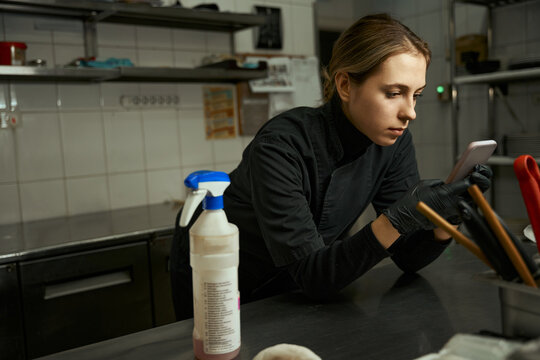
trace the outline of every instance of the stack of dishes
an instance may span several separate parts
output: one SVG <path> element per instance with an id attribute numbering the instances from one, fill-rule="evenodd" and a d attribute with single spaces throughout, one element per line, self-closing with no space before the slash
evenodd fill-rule
<path id="1" fill-rule="evenodd" d="M 505 154 L 509 156 L 515 157 L 526 154 L 530 155 L 534 157 L 540 157 L 540 133 L 518 133 L 514 134 L 509 134 L 504 136 L 504 144 Z"/>

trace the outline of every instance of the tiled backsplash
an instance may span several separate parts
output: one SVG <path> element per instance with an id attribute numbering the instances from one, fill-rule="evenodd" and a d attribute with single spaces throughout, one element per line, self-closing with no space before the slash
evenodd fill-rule
<path id="1" fill-rule="evenodd" d="M 239 136 L 233 139 L 208 141 L 205 137 L 202 94 L 202 84 L 170 83 L 25 83 L 13 82 L 0 84 L 0 110 L 5 110 L 9 98 L 21 116 L 21 126 L 0 130 L 0 224 L 114 209 L 184 199 L 183 177 L 198 169 L 232 170 L 241 158 L 241 153 L 252 138 Z M 231 53 L 229 35 L 225 33 L 101 23 L 97 27 L 98 53 L 101 60 L 109 57 L 128 58 L 138 66 L 156 66 L 195 67 L 206 55 Z M 22 41 L 28 45 L 26 60 L 46 59 L 48 67 L 62 66 L 84 55 L 82 25 L 80 21 L 4 13 L 0 15 L 0 39 L 7 41 Z M 314 21 L 311 0 L 259 1 L 263 5 L 280 7 L 283 13 L 284 49 L 277 54 L 315 55 Z M 151 96 L 177 96 L 179 105 L 156 108 L 137 108 L 122 106 L 121 96 Z M 219 1 L 221 11 L 252 12 L 255 2 L 248 0 Z M 252 30 L 244 30 L 235 34 L 236 51 L 254 53 Z M 189 7 L 203 2 L 182 1 L 183 5 Z"/>

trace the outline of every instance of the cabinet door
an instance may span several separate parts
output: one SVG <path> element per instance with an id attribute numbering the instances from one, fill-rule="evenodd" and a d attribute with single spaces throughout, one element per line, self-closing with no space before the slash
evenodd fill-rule
<path id="1" fill-rule="evenodd" d="M 150 241 L 150 253 L 153 294 L 155 322 L 156 327 L 176 321 L 173 307 L 170 278 L 170 252 L 172 241 L 172 234 L 168 235 L 160 235 Z"/>
<path id="2" fill-rule="evenodd" d="M 145 241 L 131 244 L 32 261 L 22 262 L 20 266 L 21 282 L 28 357 L 32 358 L 120 336 L 152 327 L 152 319 L 148 267 L 147 244 Z"/>
<path id="3" fill-rule="evenodd" d="M 17 268 L 16 264 L 9 264 L 5 265 L 0 265 L 0 357 L 3 359 L 25 359 L 24 348 L 24 341 L 21 306 L 19 293 L 19 289 L 17 272 Z"/>

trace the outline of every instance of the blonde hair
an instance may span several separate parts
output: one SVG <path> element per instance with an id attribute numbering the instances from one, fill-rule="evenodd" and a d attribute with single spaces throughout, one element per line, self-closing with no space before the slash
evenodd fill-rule
<path id="1" fill-rule="evenodd" d="M 428 67 L 431 59 L 431 52 L 426 42 L 420 38 L 407 27 L 387 14 L 376 14 L 363 17 L 342 33 L 333 46 L 332 56 L 328 65 L 323 71 L 324 81 L 324 101 L 328 103 L 335 93 L 335 75 L 339 72 L 347 72 L 355 83 L 360 83 L 390 56 L 406 53 L 419 54 L 424 55 Z"/>

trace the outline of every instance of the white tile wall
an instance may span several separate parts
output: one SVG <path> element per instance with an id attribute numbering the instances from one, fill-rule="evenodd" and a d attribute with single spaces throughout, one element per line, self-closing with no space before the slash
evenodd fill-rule
<path id="1" fill-rule="evenodd" d="M 36 23 L 45 21 L 43 18 L 31 15 L 25 15 L 11 14 L 8 16 L 4 16 L 4 26 L 5 36 L 7 41 L 34 42 L 52 44 L 52 32 L 49 30 L 40 30 L 36 29 Z"/>
<path id="2" fill-rule="evenodd" d="M 107 180 L 106 176 L 93 176 L 91 177 L 67 178 L 66 183 L 67 203 L 69 215 L 74 215 L 93 212 L 101 211 L 110 207 Z"/>
<path id="3" fill-rule="evenodd" d="M 55 19 L 54 22 L 57 23 L 57 29 L 52 31 L 52 41 L 56 44 L 61 44 L 82 45 L 84 36 L 84 31 L 82 22 L 74 19 Z"/>
<path id="4" fill-rule="evenodd" d="M 59 99 L 58 103 L 60 108 L 64 110 L 92 110 L 100 107 L 100 88 L 99 84 L 64 84 L 60 83 L 58 86 L 58 93 Z"/>
<path id="5" fill-rule="evenodd" d="M 30 221 L 45 218 L 63 216 L 67 215 L 66 200 L 65 184 L 64 180 L 50 180 L 46 181 L 30 182 L 20 184 L 20 193 L 22 213 L 22 221 Z"/>
<path id="6" fill-rule="evenodd" d="M 183 109 L 203 109 L 203 101 L 202 96 L 203 92 L 201 84 L 179 84 L 178 87 L 178 93 L 180 101 L 180 107 Z"/>
<path id="7" fill-rule="evenodd" d="M 233 139 L 225 139 L 218 141 L 217 140 L 213 142 L 214 158 L 216 163 L 225 163 L 234 162 L 238 163 L 241 159 L 241 156 L 243 148 L 242 140 L 238 137 Z"/>
<path id="8" fill-rule="evenodd" d="M 16 151 L 16 155 L 19 174 L 19 181 L 31 181 L 49 179 L 54 179 L 63 177 L 63 163 L 59 119 L 57 113 L 25 113 L 21 126 L 15 129 Z"/>
<path id="9" fill-rule="evenodd" d="M 146 111 L 142 112 L 144 135 L 145 154 L 146 166 L 147 169 L 180 168 L 180 157 L 178 133 L 178 124 L 176 111 L 172 110 L 157 110 L 155 111 Z"/>
<path id="10" fill-rule="evenodd" d="M 417 118 L 411 122 L 411 132 L 412 130 L 415 138 L 415 144 L 434 145 L 438 145 L 451 146 L 451 132 L 450 109 L 446 104 L 442 104 L 434 101 L 428 102 L 421 102 L 423 99 L 418 102 L 416 108 Z M 438 116 L 434 116 L 433 114 L 438 114 Z"/>
<path id="11" fill-rule="evenodd" d="M 104 145 L 104 134 L 103 123 L 100 112 L 75 112 L 73 113 L 64 113 L 60 114 L 62 135 L 62 142 L 64 155 L 65 173 L 67 177 L 91 175 L 102 174 L 106 173 Z"/>
<path id="12" fill-rule="evenodd" d="M 315 40 L 312 35 L 314 27 L 313 10 L 310 6 L 297 6 L 293 5 L 291 8 L 291 15 L 294 20 L 293 45 L 293 54 L 298 55 L 315 55 Z"/>
<path id="13" fill-rule="evenodd" d="M 445 23 L 443 21 L 441 12 L 432 12 L 417 17 L 417 26 L 416 28 L 417 34 L 427 41 L 431 49 L 433 56 L 444 56 L 446 42 L 444 34 L 446 33 Z"/>
<path id="14" fill-rule="evenodd" d="M 154 27 L 146 26 L 136 26 L 136 37 L 137 47 L 141 48 L 158 49 L 165 49 L 170 50 L 172 47 L 172 34 L 173 30 L 169 28 Z"/>
<path id="15" fill-rule="evenodd" d="M 12 182 L 16 182 L 17 179 L 16 174 L 16 166 L 15 147 L 13 134 L 14 130 L 10 129 L 6 130 L 0 131 L 0 183 Z"/>
<path id="16" fill-rule="evenodd" d="M 203 120 L 203 109 L 198 110 L 183 110 L 179 111 L 179 130 L 180 144 L 181 164 L 184 166 L 194 166 L 214 163 L 214 154 L 213 149 L 215 141 L 206 141 L 205 126 Z"/>
<path id="17" fill-rule="evenodd" d="M 172 29 L 172 44 L 174 49 L 203 51 L 203 53 L 206 49 L 206 33 L 203 31 L 192 30 L 186 29 Z"/>
<path id="18" fill-rule="evenodd" d="M 57 86 L 49 83 L 15 83 L 11 85 L 13 94 L 16 97 L 19 109 L 25 111 L 49 111 L 57 109 Z"/>
<path id="19" fill-rule="evenodd" d="M 208 32 L 205 34 L 206 38 L 206 43 L 207 51 L 212 54 L 230 54 L 230 38 L 228 33 L 214 32 Z"/>
<path id="20" fill-rule="evenodd" d="M 171 67 L 175 66 L 173 58 L 173 50 L 147 49 L 137 49 L 137 59 L 136 63 L 138 66 L 155 67 Z"/>
<path id="21" fill-rule="evenodd" d="M 20 208 L 20 204 L 17 184 L 0 184 L 0 209 L 2 209 L 0 212 L 0 224 L 14 223 L 21 221 Z"/>
<path id="22" fill-rule="evenodd" d="M 495 47 L 518 43 L 524 43 L 526 39 L 527 16 L 526 11 L 526 5 L 517 5 L 519 6 L 505 7 L 493 11 L 493 28 L 498 30 L 494 32 L 493 40 Z"/>
<path id="23" fill-rule="evenodd" d="M 138 112 L 130 111 L 128 112 L 104 112 L 105 135 L 108 172 L 112 173 L 130 171 L 140 171 L 144 170 L 144 149 L 141 114 Z"/>
<path id="24" fill-rule="evenodd" d="M 109 176 L 109 187 L 111 208 L 114 209 L 144 205 L 148 203 L 147 188 L 147 184 L 145 174 L 144 172 L 137 172 L 133 173 L 116 174 Z"/>
<path id="25" fill-rule="evenodd" d="M 54 57 L 56 65 L 61 66 L 67 65 L 71 63 L 76 59 L 85 56 L 85 51 L 84 46 L 78 44 L 73 45 L 54 45 Z"/>
<path id="26" fill-rule="evenodd" d="M 185 199 L 185 187 L 183 184 L 183 180 L 182 171 L 178 168 L 173 169 L 150 171 L 148 173 L 148 195 L 150 203 L 159 203 L 165 200 L 173 201 L 174 200 L 181 200 Z"/>
<path id="27" fill-rule="evenodd" d="M 99 46 L 116 46 L 128 48 L 132 48 L 136 47 L 136 27 L 132 25 L 126 25 L 103 23 L 99 23 L 97 27 L 97 38 Z"/>
<path id="28" fill-rule="evenodd" d="M 527 18 L 526 39 L 528 42 L 533 41 L 538 41 L 540 38 L 540 2 L 532 2 L 529 4 L 527 4 L 526 15 L 527 13 Z"/>

